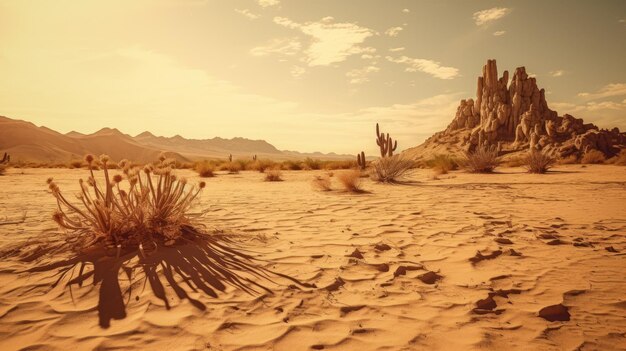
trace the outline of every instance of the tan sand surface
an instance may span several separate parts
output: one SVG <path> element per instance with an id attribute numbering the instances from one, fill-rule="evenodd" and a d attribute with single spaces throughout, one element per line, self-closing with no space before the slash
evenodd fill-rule
<path id="1" fill-rule="evenodd" d="M 626 168 L 604 165 L 558 167 L 547 175 L 530 175 L 517 168 L 504 168 L 498 174 L 482 175 L 453 172 L 433 181 L 428 170 L 419 170 L 409 178 L 415 182 L 403 185 L 383 185 L 364 180 L 365 194 L 314 191 L 310 180 L 325 171 L 284 172 L 284 182 L 263 182 L 261 173 L 247 172 L 208 179 L 199 207 L 209 210 L 203 222 L 210 228 L 224 229 L 261 260 L 261 266 L 294 277 L 318 288 L 300 287 L 282 280 L 258 281 L 273 291 L 251 295 L 229 286 L 215 298 L 188 289 L 189 296 L 206 304 L 206 310 L 197 309 L 187 300 L 181 300 L 166 286 L 170 310 L 140 281 L 125 302 L 127 316 L 105 329 L 98 325 L 99 290 L 87 281 L 83 287 L 70 289 L 63 283 L 51 289 L 55 271 L 28 273 L 23 271 L 60 258 L 48 254 L 28 263 L 5 257 L 0 263 L 0 350 L 311 350 L 626 350 Z M 6 249 L 18 242 L 62 235 L 50 218 L 55 202 L 46 190 L 45 179 L 52 175 L 65 192 L 78 191 L 77 179 L 86 175 L 82 170 L 11 169 L 0 180 L 0 249 Z M 550 322 L 537 315 L 543 307 L 560 304 L 567 308 L 571 320 Z M 198 180 L 191 171 L 179 171 L 192 180 Z"/>

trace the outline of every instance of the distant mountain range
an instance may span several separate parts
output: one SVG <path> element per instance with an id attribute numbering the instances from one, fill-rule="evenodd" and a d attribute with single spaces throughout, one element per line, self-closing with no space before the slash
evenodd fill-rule
<path id="1" fill-rule="evenodd" d="M 266 141 L 241 138 L 226 139 L 217 137 L 210 139 L 187 139 L 181 136 L 168 137 L 156 136 L 147 131 L 133 137 L 114 128 L 104 128 L 92 134 L 84 134 L 74 131 L 63 134 L 43 126 L 39 127 L 30 122 L 0 116 L 0 152 L 9 152 L 12 161 L 56 163 L 64 163 L 82 159 L 84 155 L 90 153 L 96 155 L 107 154 L 114 160 L 128 159 L 137 162 L 148 162 L 156 159 L 161 151 L 182 162 L 214 158 L 226 158 L 231 154 L 236 158 L 251 158 L 254 154 L 259 158 L 267 158 L 275 160 L 300 159 L 308 157 L 323 159 L 351 159 L 352 155 L 313 153 L 303 153 L 292 151 L 281 151 Z"/>

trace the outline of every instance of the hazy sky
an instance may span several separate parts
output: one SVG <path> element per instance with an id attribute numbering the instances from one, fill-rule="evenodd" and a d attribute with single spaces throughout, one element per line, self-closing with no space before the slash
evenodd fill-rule
<path id="1" fill-rule="evenodd" d="M 243 137 L 268 140 L 280 149 L 350 153 L 375 152 L 374 127 L 376 122 L 398 139 L 401 149 L 417 145 L 434 132 L 444 129 L 452 119 L 460 99 L 475 96 L 476 79 L 487 59 L 496 58 L 500 72 L 524 65 L 537 79 L 540 87 L 546 88 L 549 106 L 562 114 L 569 113 L 604 127 L 626 128 L 626 1 L 470 0 L 447 1 L 437 0 L 170 0 L 68 1 L 0 0 L 0 115 L 31 121 L 61 131 L 93 132 L 107 125 L 133 135 L 148 129 L 158 135 L 172 136 L 178 134 L 188 138 Z"/>

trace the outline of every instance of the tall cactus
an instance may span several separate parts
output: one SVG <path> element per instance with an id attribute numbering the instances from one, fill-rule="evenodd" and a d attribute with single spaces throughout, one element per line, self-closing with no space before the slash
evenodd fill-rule
<path id="1" fill-rule="evenodd" d="M 10 161 L 10 155 L 6 152 L 5 151 L 2 159 L 1 161 L 0 159 L 0 164 L 5 163 L 9 163 Z"/>
<path id="2" fill-rule="evenodd" d="M 256 153 L 253 157 L 253 161 L 256 161 L 257 160 L 257 156 Z"/>
<path id="3" fill-rule="evenodd" d="M 376 131 L 377 137 L 376 142 L 380 149 L 381 157 L 389 157 L 393 156 L 393 151 L 395 151 L 397 147 L 397 140 L 393 141 L 388 132 L 385 136 L 385 133 L 380 133 L 379 125 L 377 122 L 376 127 Z"/>
<path id="4" fill-rule="evenodd" d="M 230 163 L 231 161 L 232 163 L 232 154 L 229 154 L 229 159 L 228 157 Z"/>
<path id="5" fill-rule="evenodd" d="M 357 154 L 357 163 L 359 167 L 361 170 L 365 170 L 366 168 L 366 164 L 365 155 L 363 151 L 359 154 Z"/>

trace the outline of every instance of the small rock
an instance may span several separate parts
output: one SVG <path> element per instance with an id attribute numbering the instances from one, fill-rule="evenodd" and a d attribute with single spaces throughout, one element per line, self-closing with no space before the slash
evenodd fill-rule
<path id="1" fill-rule="evenodd" d="M 556 304 L 558 305 L 553 305 L 542 308 L 538 313 L 540 317 L 552 322 L 555 321 L 570 321 L 570 314 L 567 307 L 560 304 Z"/>

